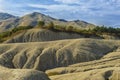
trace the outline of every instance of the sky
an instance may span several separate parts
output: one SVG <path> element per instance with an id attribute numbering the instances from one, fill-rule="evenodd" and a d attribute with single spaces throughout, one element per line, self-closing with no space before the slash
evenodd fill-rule
<path id="1" fill-rule="evenodd" d="M 22 16 L 29 13 L 35 12 L 39 12 L 50 16 L 55 18 L 69 20 L 81 20 L 85 21 L 98 25 L 104 25 L 108 26 L 119 27 L 120 23 L 120 0 L 0 0 L 0 12 L 3 12 L 11 14 L 18 16 Z"/>

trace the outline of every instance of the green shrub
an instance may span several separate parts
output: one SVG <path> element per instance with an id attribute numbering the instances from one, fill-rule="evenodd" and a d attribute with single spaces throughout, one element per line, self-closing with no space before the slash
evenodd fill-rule
<path id="1" fill-rule="evenodd" d="M 98 27 L 95 27 L 92 31 L 99 34 L 107 33 L 112 34 L 116 34 L 120 33 L 120 28 L 107 27 L 103 26 L 99 27 L 101 26 L 96 26 Z"/>
<path id="2" fill-rule="evenodd" d="M 48 23 L 49 24 L 45 27 L 48 29 L 53 30 L 54 28 L 54 24 L 55 23 L 52 22 Z"/>
<path id="3" fill-rule="evenodd" d="M 41 28 L 43 28 L 45 24 L 45 22 L 43 21 L 38 21 L 38 22 L 37 26 Z"/>
<path id="4" fill-rule="evenodd" d="M 65 30 L 68 31 L 73 31 L 74 29 L 74 27 L 72 26 L 67 26 Z"/>
<path id="5" fill-rule="evenodd" d="M 65 28 L 65 26 L 57 25 L 55 25 L 54 28 L 55 29 L 59 31 L 66 31 Z"/>
<path id="6" fill-rule="evenodd" d="M 22 26 L 14 28 L 12 30 L 0 33 L 0 42 L 2 42 L 6 39 L 4 38 L 10 37 L 17 32 L 23 30 L 25 30 L 33 28 L 32 26 Z"/>
<path id="7" fill-rule="evenodd" d="M 0 38 L 7 37 L 11 35 L 13 33 L 11 31 L 8 31 L 4 32 L 0 34 Z"/>

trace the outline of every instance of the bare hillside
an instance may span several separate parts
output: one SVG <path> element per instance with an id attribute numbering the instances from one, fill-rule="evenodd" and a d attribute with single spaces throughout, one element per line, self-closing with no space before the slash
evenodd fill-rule
<path id="1" fill-rule="evenodd" d="M 32 29 L 24 30 L 16 34 L 17 33 L 13 34 L 13 36 L 8 38 L 8 39 L 3 42 L 6 43 L 18 43 L 33 42 L 38 42 L 53 41 L 59 40 L 72 39 L 87 38 L 98 39 L 114 40 L 119 40 L 120 38 L 119 36 L 108 34 L 102 34 L 98 36 L 94 34 L 91 35 L 83 33 L 83 34 L 73 32 L 63 31 L 57 31 L 46 29 L 34 28 Z"/>
<path id="2" fill-rule="evenodd" d="M 16 74 L 16 76 L 19 76 L 22 71 L 22 69 L 31 69 L 41 71 L 46 71 L 46 72 L 51 79 L 52 80 L 84 80 L 88 79 L 93 80 L 119 80 L 119 77 L 115 75 L 119 75 L 119 72 L 118 72 L 120 65 L 120 53 L 119 55 L 120 47 L 120 41 L 114 40 L 107 40 L 87 39 L 71 39 L 69 40 L 60 40 L 56 41 L 40 42 L 20 43 L 14 43 L 4 44 L 0 44 L 0 65 L 4 66 L 5 67 L 17 69 L 21 69 L 20 71 L 18 70 L 14 70 L 17 72 L 15 73 L 20 72 L 19 74 Z M 6 72 L 4 73 L 0 73 L 2 75 L 8 74 L 10 75 L 10 73 Z M 47 77 L 43 77 L 46 78 L 42 80 L 47 80 Z M 35 79 L 30 78 L 29 80 L 33 80 Z M 25 79 L 19 79 L 22 80 L 27 80 Z M 11 73 L 12 76 L 14 74 L 12 73 Z M 12 79 L 14 80 L 14 78 L 9 78 Z M 38 72 L 35 76 L 37 76 Z M 9 68 L 8 72 L 10 70 Z M 39 80 L 39 78 L 35 78 L 38 79 Z"/>
<path id="3" fill-rule="evenodd" d="M 7 43 L 13 43 L 28 42 L 35 42 L 50 41 L 58 40 L 67 39 L 73 39 L 80 38 L 84 38 L 85 36 L 75 33 L 61 32 L 57 32 L 45 29 L 33 29 L 29 30 L 22 32 L 21 33 L 16 35 L 17 36 L 14 36 L 6 41 L 4 42 Z"/>
<path id="4" fill-rule="evenodd" d="M 107 40 L 87 39 L 73 39 L 71 40 L 62 40 L 56 41 L 40 42 L 20 43 L 4 44 L 0 44 L 0 65 L 4 66 L 5 67 L 19 69 L 32 69 L 42 71 L 46 71 L 46 73 L 50 76 L 51 80 L 84 80 L 89 79 L 96 80 L 119 80 L 119 78 L 115 75 L 119 75 L 119 72 L 118 72 L 120 64 L 119 65 L 120 59 L 119 51 L 120 47 L 120 41 L 114 40 Z M 15 75 L 17 75 L 17 76 L 21 73 Z M 3 73 L 0 74 L 4 75 Z M 22 72 L 22 71 L 23 70 L 19 71 Z M 47 79 L 48 78 L 44 79 L 47 80 Z M 57 68 L 55 69 L 52 68 Z M 24 79 L 19 79 L 22 80 Z"/>
<path id="5" fill-rule="evenodd" d="M 46 71 L 47 74 L 51 76 L 49 77 L 53 80 L 69 80 L 67 79 L 72 80 L 118 80 L 120 79 L 119 74 L 120 76 L 119 70 L 120 72 L 120 48 L 119 48 L 115 50 L 114 51 L 107 54 L 102 57 L 101 59 L 93 61 L 79 63 L 77 64 L 71 65 L 67 67 L 65 67 L 57 68 Z"/>

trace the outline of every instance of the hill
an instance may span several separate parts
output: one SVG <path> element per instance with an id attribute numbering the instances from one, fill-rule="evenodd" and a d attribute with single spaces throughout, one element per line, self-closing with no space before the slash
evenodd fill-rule
<path id="1" fill-rule="evenodd" d="M 41 29 L 35 28 L 37 29 L 31 29 L 24 31 L 21 32 L 15 36 L 12 37 L 5 41 L 4 43 L 16 43 L 31 42 L 39 42 L 50 41 L 61 40 L 66 39 L 70 39 L 85 38 L 86 37 L 85 34 L 80 34 L 72 32 L 66 32 L 58 31 L 54 31 L 46 29 Z M 96 38 L 101 39 L 103 38 L 98 36 L 92 35 L 90 35 L 89 38 Z"/>
<path id="2" fill-rule="evenodd" d="M 16 17 L 12 15 L 7 13 L 0 13 L 0 21 L 6 20 L 11 18 L 15 18 Z"/>
<path id="3" fill-rule="evenodd" d="M 56 25 L 69 26 L 77 26 L 75 27 L 86 29 L 95 27 L 96 26 L 90 23 L 86 23 L 88 22 L 78 20 L 72 21 L 66 21 L 58 19 L 53 18 L 49 16 L 36 12 L 33 13 L 29 14 L 28 14 L 22 17 L 18 18 L 14 18 L 5 20 L 0 22 L 0 32 L 1 32 L 12 29 L 13 28 L 20 26 L 36 26 L 39 20 L 40 21 L 44 21 L 46 25 L 51 22 L 52 22 Z"/>
<path id="4" fill-rule="evenodd" d="M 29 69 L 45 71 L 50 76 L 51 80 L 64 80 L 68 79 L 73 80 L 73 79 L 77 80 L 81 79 L 82 80 L 90 79 L 94 80 L 119 80 L 119 76 L 115 76 L 120 74 L 119 73 L 118 71 L 120 66 L 119 67 L 120 57 L 119 51 L 120 45 L 120 41 L 112 40 L 106 40 L 88 39 L 75 39 L 71 40 L 65 40 L 55 41 L 43 42 L 23 43 L 3 44 L 0 45 L 0 65 L 4 66 L 5 67 L 19 69 L 17 68 L 24 69 Z M 61 67 L 63 68 L 58 68 L 56 67 Z M 58 69 L 52 69 L 55 68 L 56 68 Z"/>
<path id="5" fill-rule="evenodd" d="M 52 26 L 50 25 L 49 27 L 45 26 L 43 27 L 39 27 L 35 28 L 31 26 L 23 27 L 15 28 L 10 31 L 4 32 L 0 34 L 0 39 L 1 37 L 0 41 L 6 43 L 16 43 L 31 42 L 37 42 L 52 41 L 67 39 L 71 39 L 84 38 L 102 39 L 108 39 L 119 40 L 120 38 L 120 30 L 119 28 L 103 27 L 96 27 L 92 29 L 88 30 L 77 29 L 69 27 L 64 28 L 60 28 L 63 26 L 56 26 L 52 25 Z"/>

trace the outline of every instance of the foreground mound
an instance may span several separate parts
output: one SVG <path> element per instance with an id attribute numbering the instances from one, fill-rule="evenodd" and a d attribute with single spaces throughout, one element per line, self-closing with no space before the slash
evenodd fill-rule
<path id="1" fill-rule="evenodd" d="M 119 74 L 120 68 L 120 41 L 114 40 L 106 40 L 88 39 L 74 39 L 70 40 L 62 40 L 56 41 L 40 42 L 20 43 L 18 43 L 0 44 L 0 65 L 11 68 L 17 68 L 15 69 L 8 69 L 1 67 L 0 68 L 0 78 L 2 78 L 4 80 L 49 80 L 46 75 L 42 72 L 40 72 L 41 70 L 44 71 L 50 76 L 51 80 L 120 80 Z"/>
<path id="2" fill-rule="evenodd" d="M 119 70 L 120 72 L 120 67 L 118 68 L 114 67 L 112 68 L 108 68 L 104 69 L 106 68 L 102 69 L 97 69 L 89 71 L 84 72 L 70 73 L 62 75 L 53 76 L 49 77 L 52 79 L 50 80 L 120 80 L 120 76 L 118 75 L 120 75 Z"/>
<path id="3" fill-rule="evenodd" d="M 27 69 L 10 69 L 0 66 L 0 80 L 50 80 L 45 73 L 39 71 L 33 70 L 28 69 L 30 70 Z"/>
<path id="4" fill-rule="evenodd" d="M 112 52 L 118 48 L 120 44 L 119 44 L 120 42 L 118 41 L 99 40 L 93 39 L 75 39 L 73 40 L 66 40 L 56 41 L 44 42 L 24 43 L 6 44 L 1 44 L 0 47 L 0 64 L 7 67 L 12 68 L 20 68 L 25 69 L 23 68 L 32 69 L 40 70 L 44 71 L 48 69 L 59 67 L 66 66 L 77 63 L 90 61 L 99 59 L 105 55 L 110 52 Z"/>
<path id="5" fill-rule="evenodd" d="M 120 75 L 119 77 L 120 73 L 120 48 L 119 48 L 115 50 L 114 51 L 107 54 L 101 58 L 102 59 L 86 62 L 84 62 L 68 66 L 69 67 L 54 68 L 56 69 L 47 70 L 46 72 L 50 77 L 53 80 L 120 80 Z"/>

